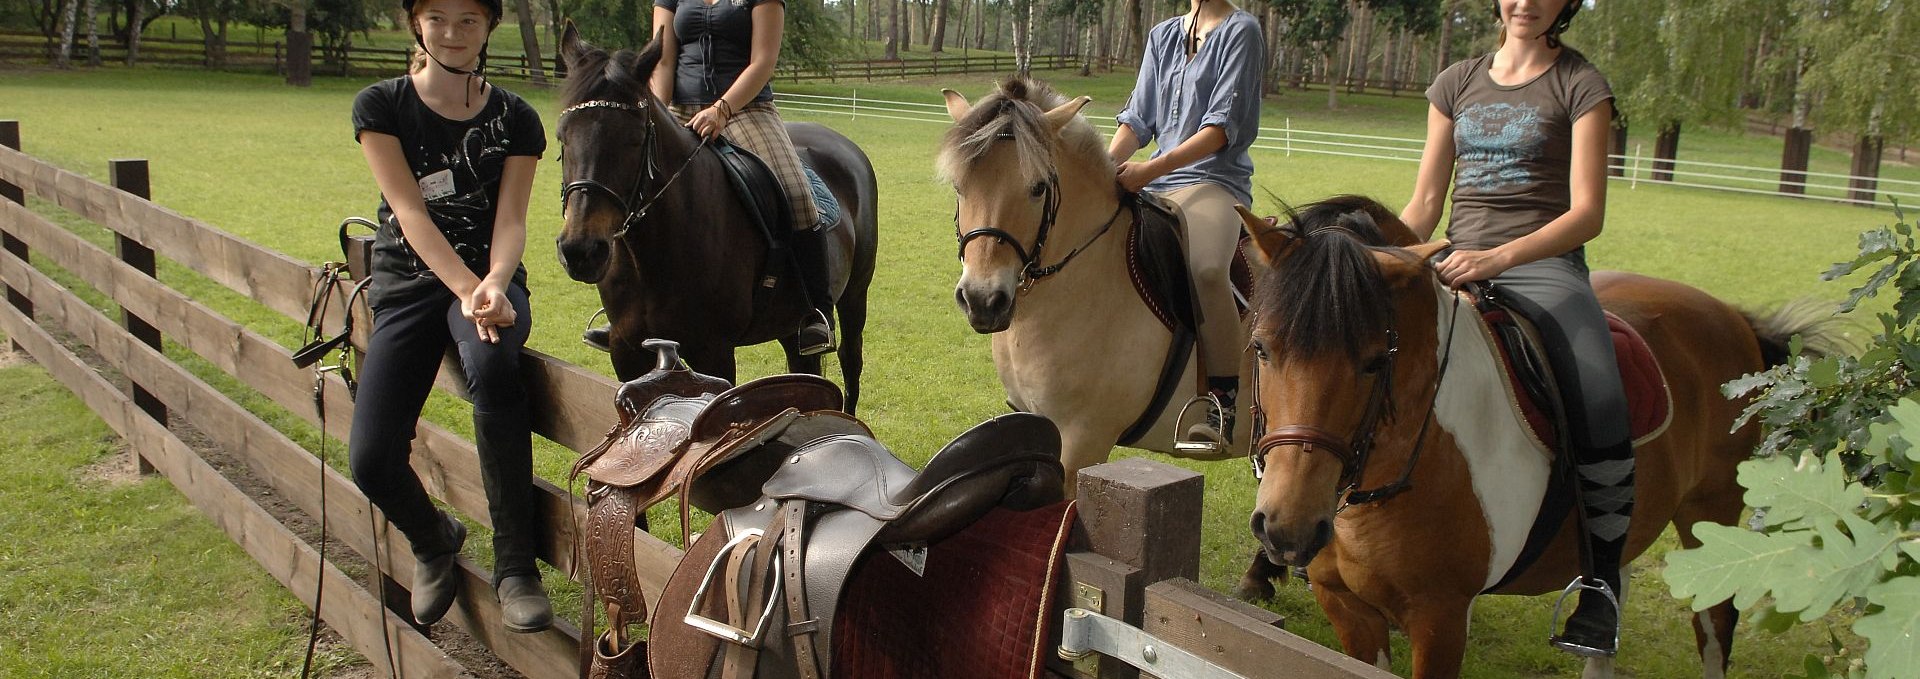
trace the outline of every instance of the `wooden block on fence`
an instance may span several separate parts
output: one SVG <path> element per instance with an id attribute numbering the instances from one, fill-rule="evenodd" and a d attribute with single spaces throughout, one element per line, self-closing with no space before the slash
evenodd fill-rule
<path id="1" fill-rule="evenodd" d="M 1147 586 L 1145 592 L 1144 631 L 1169 644 L 1187 650 L 1208 661 L 1252 679 L 1395 679 L 1393 674 L 1283 630 L 1279 615 L 1208 589 L 1189 579 L 1170 579 Z"/>
<path id="2" fill-rule="evenodd" d="M 1147 583 L 1175 577 L 1197 578 L 1201 530 L 1201 514 L 1204 478 L 1199 473 L 1144 458 L 1130 458 L 1083 469 L 1079 472 L 1077 494 L 1080 501 L 1079 524 L 1086 549 L 1141 569 Z"/>

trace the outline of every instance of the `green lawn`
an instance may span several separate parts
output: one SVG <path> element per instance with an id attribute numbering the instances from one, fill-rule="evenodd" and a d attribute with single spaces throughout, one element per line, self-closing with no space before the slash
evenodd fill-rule
<path id="1" fill-rule="evenodd" d="M 107 158 L 150 158 L 155 199 L 176 210 L 309 262 L 338 257 L 332 231 L 342 216 L 371 213 L 378 199 L 347 124 L 351 97 L 365 82 L 321 78 L 309 90 L 286 89 L 275 77 L 158 69 L 108 69 L 96 72 L 0 72 L 0 119 L 20 119 L 25 151 L 76 171 L 103 178 Z M 951 190 L 931 176 L 932 147 L 944 127 L 937 123 L 794 113 L 791 119 L 825 121 L 866 148 L 880 176 L 882 244 L 870 326 L 863 416 L 896 451 L 917 462 L 961 430 L 1004 409 L 984 338 L 971 332 L 951 302 L 954 278 Z M 1801 200 L 1755 197 L 1647 184 L 1612 184 L 1607 233 L 1589 249 L 1595 267 L 1625 269 L 1681 280 L 1743 305 L 1767 305 L 1802 296 L 1840 299 L 1846 290 L 1817 280 L 1830 263 L 1852 257 L 1857 232 L 1891 220 L 1887 212 Z M 598 302 L 592 289 L 565 279 L 548 244 L 558 231 L 558 155 L 549 150 L 534 195 L 527 261 L 535 293 L 532 347 L 609 374 L 606 358 L 578 343 L 577 333 Z M 1578 671 L 1571 659 L 1545 647 L 1547 601 L 1491 597 L 1476 605 L 1468 677 L 1564 676 Z M 1413 163 L 1260 151 L 1256 183 L 1292 203 L 1338 193 L 1366 193 L 1397 207 L 1411 193 Z M 1631 605 L 1623 669 L 1635 677 L 1697 677 L 1687 620 L 1660 582 L 1658 554 L 1641 560 Z M 1242 461 L 1203 464 L 1175 462 L 1207 476 L 1202 580 L 1218 590 L 1230 587 L 1252 552 L 1244 521 L 1254 485 Z M 1266 125 L 1417 136 L 1422 102 L 1415 97 L 1341 96 L 1343 109 L 1328 113 L 1323 92 L 1289 93 L 1267 101 Z M 1741 628 L 1734 676 L 1775 676 L 1821 645 L 1826 631 L 1814 627 L 1781 637 Z M 163 262 L 161 277 L 290 345 L 297 343 L 296 325 Z M 938 104 L 937 88 L 948 85 L 976 98 L 989 87 L 989 77 L 977 76 L 916 82 L 859 84 L 860 97 Z M 1048 74 L 1068 94 L 1092 94 L 1094 117 L 1108 121 L 1130 87 L 1131 76 Z M 1294 584 L 1273 607 L 1289 617 L 1289 628 L 1325 644 L 1334 639 L 1308 593 Z M 1733 155 L 1771 142 L 1763 138 L 1689 133 L 1681 148 Z M 775 346 L 745 350 L 743 376 L 780 371 Z M 562 479 L 572 453 L 551 445 L 539 448 L 538 470 L 549 479 Z M 469 426 L 462 406 L 446 397 L 431 405 L 429 417 L 459 432 Z M 297 616 L 297 605 L 285 596 L 245 604 L 282 623 Z M 130 608 L 174 594 L 169 587 L 142 583 L 118 594 Z M 0 560 L 0 593 L 15 591 L 39 572 L 17 572 Z M 37 448 L 14 456 L 44 457 L 53 469 L 73 469 L 86 461 Z M 523 92 L 551 125 L 558 107 L 549 91 Z M 10 543 L 54 538 L 45 525 L 5 531 Z M 783 86 L 788 93 L 845 94 L 852 85 Z M 66 491 L 51 486 L 29 506 L 54 506 Z M 305 638 L 294 625 L 280 625 L 280 648 Z M 0 676 L 13 674 L 6 649 L 19 643 L 0 644 Z M 122 516 L 96 526 L 143 525 L 141 516 Z M 156 492 L 174 513 L 192 511 L 163 491 Z M 32 647 L 63 641 L 28 631 Z M 243 570 L 245 557 L 230 549 L 225 562 Z M 214 637 L 200 637 L 204 649 L 224 648 Z M 70 443 L 105 436 L 73 433 Z M 1276 210 L 1263 196 L 1257 210 Z"/>

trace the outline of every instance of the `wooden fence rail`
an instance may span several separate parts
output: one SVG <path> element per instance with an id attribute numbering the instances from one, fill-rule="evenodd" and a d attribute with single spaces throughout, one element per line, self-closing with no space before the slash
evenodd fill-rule
<path id="1" fill-rule="evenodd" d="M 381 611 L 378 592 L 402 589 L 412 581 L 413 563 L 406 540 L 385 526 L 352 481 L 238 403 L 168 358 L 149 340 L 162 334 L 303 420 L 344 441 L 353 408 L 343 382 L 332 374 L 319 381 L 325 413 L 316 409 L 313 372 L 292 366 L 289 350 L 168 286 L 152 275 L 152 259 L 163 256 L 292 319 L 305 320 L 308 294 L 318 274 L 312 267 L 151 203 L 138 179 L 144 164 L 117 160 L 118 189 L 6 148 L 0 150 L 0 219 L 6 243 L 0 269 L 12 306 L 0 309 L 0 328 L 128 440 L 134 449 L 307 606 L 319 605 L 324 619 L 383 673 L 388 647 L 404 676 L 458 676 L 462 669 L 407 622 L 405 596 L 389 600 L 396 610 Z M 1137 624 L 1156 611 L 1207 629 L 1197 651 L 1226 638 L 1249 640 L 1251 658 L 1278 652 L 1332 653 L 1277 629 L 1277 616 L 1192 593 L 1172 598 L 1187 608 L 1156 604 L 1155 582 L 1197 576 L 1200 488 L 1197 474 L 1135 458 L 1083 471 L 1080 495 L 1083 504 L 1082 551 L 1068 555 L 1068 575 L 1075 589 L 1060 604 L 1089 607 Z M 596 444 L 615 421 L 610 402 L 617 384 L 602 376 L 530 350 L 522 362 L 536 416 L 535 432 L 579 452 Z M 193 425 L 301 512 L 327 521 L 330 536 L 377 567 L 367 587 L 351 581 L 182 443 L 154 413 L 170 411 Z M 448 617 L 520 673 L 541 679 L 577 676 L 576 648 L 582 632 L 564 620 L 540 634 L 508 634 L 500 622 L 498 604 L 491 596 L 463 596 Z M 480 526 L 490 523 L 472 443 L 428 422 L 419 425 L 413 464 L 431 493 Z M 536 478 L 544 519 L 542 558 L 570 573 L 573 526 L 584 525 L 584 504 L 566 491 Z M 643 532 L 635 536 L 636 563 L 646 595 L 656 597 L 680 556 L 679 550 Z M 24 206 L 25 195 L 37 197 L 115 231 L 119 255 L 99 247 Z M 63 328 L 140 386 L 145 404 L 120 392 L 47 334 L 45 327 Z M 37 269 L 36 265 L 62 268 L 119 306 L 124 319 L 115 322 Z M 1326 661 L 1289 676 L 1353 678 L 1357 663 Z M 463 557 L 460 564 L 467 592 L 488 592 L 489 572 Z M 1131 677 L 1132 672 L 1111 662 L 1086 668 L 1101 677 Z M 0 141 L 17 147 L 18 125 L 0 120 Z M 1247 663 L 1247 676 L 1278 676 Z M 315 603 L 315 584 L 324 578 L 324 600 Z M 130 331 L 126 319 L 144 319 L 147 325 Z"/>

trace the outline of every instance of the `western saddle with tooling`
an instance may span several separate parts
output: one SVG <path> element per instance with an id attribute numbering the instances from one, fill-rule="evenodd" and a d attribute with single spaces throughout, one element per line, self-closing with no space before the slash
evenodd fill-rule
<path id="1" fill-rule="evenodd" d="M 573 471 L 588 476 L 589 517 L 585 545 L 590 574 L 583 632 L 592 630 L 592 602 L 606 607 L 610 625 L 593 643 L 590 677 L 833 677 L 836 649 L 849 647 L 835 632 L 856 640 L 885 639 L 873 630 L 836 630 L 836 620 L 879 620 L 871 609 L 852 616 L 839 609 L 843 594 L 880 569 L 862 565 L 877 544 L 927 580 L 956 570 L 928 567 L 946 538 L 967 529 L 995 508 L 1018 512 L 1052 506 L 1050 531 L 1041 543 L 1057 558 L 1072 513 L 1063 495 L 1058 430 L 1044 417 L 1018 413 L 994 418 L 959 436 L 917 473 L 877 441 L 865 424 L 839 411 L 842 395 L 832 383 L 811 375 L 779 375 L 736 386 L 686 369 L 673 342 L 649 340 L 660 358 L 657 369 L 623 386 L 616 398 L 622 421 L 601 445 L 583 455 Z M 678 496 L 684 538 L 689 528 L 690 506 L 716 515 L 711 526 L 689 549 L 663 591 L 645 643 L 636 641 L 629 627 L 649 618 L 632 559 L 634 528 L 648 505 Z M 1056 558 L 1038 558 L 1044 573 L 1013 578 L 1037 583 L 1019 595 L 1042 612 L 1049 605 Z M 945 596 L 980 598 L 980 592 L 955 592 L 951 582 L 933 586 Z M 1044 651 L 1045 629 L 1024 633 Z M 979 525 L 1009 525 L 999 513 Z"/>

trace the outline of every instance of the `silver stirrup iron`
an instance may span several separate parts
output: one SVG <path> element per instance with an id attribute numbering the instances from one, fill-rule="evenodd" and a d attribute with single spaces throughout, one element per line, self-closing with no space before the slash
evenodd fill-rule
<path id="1" fill-rule="evenodd" d="M 1619 647 L 1619 631 L 1621 624 L 1621 607 L 1617 596 L 1606 582 L 1597 578 L 1590 579 L 1597 584 L 1588 584 L 1589 579 L 1584 575 L 1579 575 L 1565 588 L 1556 600 L 1550 624 L 1555 625 L 1560 624 L 1564 602 L 1570 596 L 1579 591 L 1594 591 L 1600 593 L 1614 609 L 1615 615 L 1613 652 L 1570 642 L 1560 635 L 1549 633 L 1549 643 L 1554 647 L 1582 657 L 1593 658 L 1611 657 L 1615 656 Z"/>
<path id="2" fill-rule="evenodd" d="M 770 559 L 772 566 L 772 585 L 764 608 L 754 629 L 751 633 L 741 628 L 698 614 L 717 573 L 727 561 L 726 556 L 749 541 L 757 545 L 765 533 L 759 529 L 748 529 L 735 536 L 721 548 L 695 593 L 683 622 L 688 625 L 726 641 L 756 649 L 771 620 L 771 614 L 777 602 L 781 600 L 783 585 L 781 558 L 777 555 Z"/>
<path id="3" fill-rule="evenodd" d="M 1207 403 L 1212 412 L 1218 414 L 1220 422 L 1224 423 L 1226 419 L 1225 407 L 1212 392 L 1208 392 L 1204 394 L 1192 397 L 1183 405 L 1174 423 L 1176 437 L 1174 448 L 1177 453 L 1185 453 L 1207 455 L 1220 455 L 1226 453 L 1229 445 L 1229 441 L 1193 441 L 1183 438 L 1185 434 L 1182 424 L 1187 418 L 1188 413 L 1196 404 Z M 1218 432 L 1224 440 L 1226 432 Z"/>

